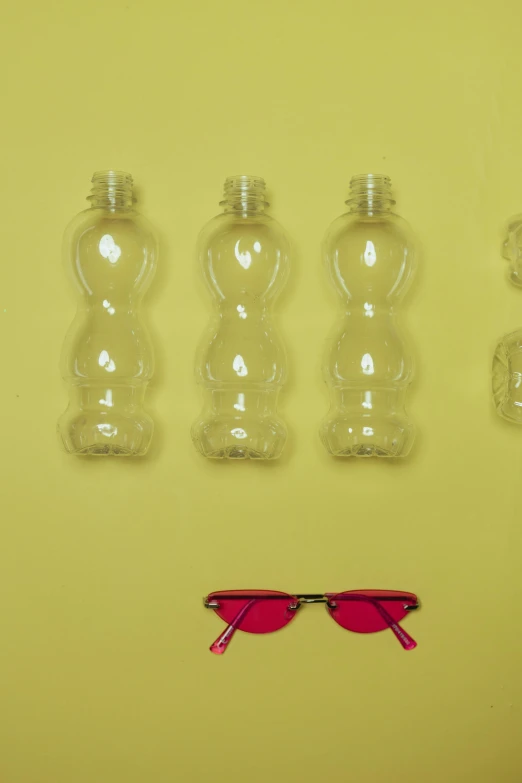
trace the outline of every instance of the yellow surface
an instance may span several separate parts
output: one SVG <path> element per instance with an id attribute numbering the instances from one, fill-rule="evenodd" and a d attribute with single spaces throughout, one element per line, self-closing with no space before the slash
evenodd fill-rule
<path id="1" fill-rule="evenodd" d="M 522 430 L 496 419 L 490 400 L 490 360 L 497 336 L 522 324 L 522 294 L 507 284 L 499 251 L 502 224 L 522 206 L 521 5 L 512 2 L 333 2 L 318 3 L 96 0 L 87 3 L 30 0 L 3 8 L 0 53 L 2 67 L 1 178 L 2 532 L 0 558 L 0 783 L 348 783 L 518 783 L 522 778 L 522 483 Z M 83 205 L 94 169 L 125 168 L 135 176 L 142 210 L 157 225 L 163 239 L 159 273 L 147 305 L 159 363 L 149 400 L 159 428 L 150 458 L 143 461 L 82 461 L 60 451 L 54 426 L 68 399 L 57 370 L 60 350 L 75 304 L 59 259 L 64 226 Z M 334 299 L 323 275 L 318 248 L 327 224 L 343 210 L 350 174 L 377 170 L 392 176 L 400 213 L 411 222 L 423 245 L 421 271 L 405 312 L 419 362 L 409 407 L 421 434 L 408 463 L 335 462 L 324 453 L 316 433 L 328 401 L 320 374 L 320 355 L 331 324 Z M 285 458 L 277 465 L 209 463 L 193 450 L 188 430 L 201 405 L 192 374 L 193 357 L 210 305 L 192 256 L 197 231 L 216 212 L 224 176 L 243 172 L 263 175 L 272 191 L 273 212 L 296 242 L 292 281 L 279 308 L 281 329 L 289 350 L 291 378 L 282 403 L 292 434 Z M 404 653 L 391 633 L 362 637 L 340 630 L 319 605 L 308 607 L 287 630 L 260 638 L 240 633 L 222 659 L 207 652 L 223 623 L 200 605 L 206 591 L 234 587 L 313 591 L 374 587 L 416 590 L 425 606 L 404 624 L 420 642 L 416 652 Z"/>

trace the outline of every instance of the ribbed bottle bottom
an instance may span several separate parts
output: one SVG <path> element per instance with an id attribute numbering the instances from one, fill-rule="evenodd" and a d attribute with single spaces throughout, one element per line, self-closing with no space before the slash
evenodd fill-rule
<path id="1" fill-rule="evenodd" d="M 404 409 L 405 389 L 372 391 L 372 409 L 367 408 L 368 390 L 346 390 L 334 389 L 332 396 L 332 407 L 320 430 L 320 437 L 326 449 L 331 455 L 339 457 L 370 457 L 395 458 L 407 456 L 411 450 L 415 437 L 415 430 Z"/>
<path id="2" fill-rule="evenodd" d="M 200 419 L 195 422 L 192 428 L 192 439 L 196 448 L 206 457 L 216 459 L 238 459 L 269 460 L 276 459 L 280 456 L 286 441 L 287 434 L 285 425 L 276 413 L 277 399 L 279 390 L 238 392 L 233 390 L 209 390 L 207 394 L 207 405 Z"/>
<path id="3" fill-rule="evenodd" d="M 68 453 L 76 455 L 109 456 L 142 456 L 146 454 L 151 442 L 154 428 L 153 419 L 142 409 L 145 386 L 108 388 L 100 384 L 86 384 L 71 388 L 69 407 L 58 422 L 58 431 L 65 449 Z"/>
<path id="4" fill-rule="evenodd" d="M 414 433 L 412 425 L 405 425 L 397 421 L 389 420 L 373 421 L 375 428 L 373 437 L 369 438 L 366 433 L 367 425 L 364 420 L 358 421 L 353 418 L 339 418 L 324 424 L 321 433 L 321 439 L 326 449 L 332 456 L 341 457 L 366 457 L 395 458 L 407 456 L 411 450 L 414 439 Z"/>

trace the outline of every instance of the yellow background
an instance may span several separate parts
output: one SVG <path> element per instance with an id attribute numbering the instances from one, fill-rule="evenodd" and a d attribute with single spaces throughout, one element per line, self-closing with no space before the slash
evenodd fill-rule
<path id="1" fill-rule="evenodd" d="M 502 423 L 490 400 L 490 360 L 498 336 L 522 324 L 522 295 L 507 283 L 499 249 L 505 219 L 522 208 L 521 9 L 519 2 L 344 2 L 93 0 L 89 3 L 28 0 L 4 5 L 0 44 L 2 78 L 0 268 L 2 458 L 0 581 L 0 783 L 318 783 L 519 783 L 522 779 L 522 429 Z M 76 304 L 59 259 L 64 225 L 85 205 L 93 170 L 114 167 L 133 172 L 141 207 L 161 234 L 161 259 L 147 309 L 156 348 L 157 370 L 148 399 L 158 430 L 150 457 L 142 461 L 74 459 L 60 451 L 54 426 L 68 399 L 57 368 L 60 348 Z M 394 182 L 399 213 L 411 222 L 423 246 L 419 275 L 403 313 L 417 356 L 417 374 L 409 405 L 420 432 L 411 460 L 401 463 L 332 461 L 316 436 L 328 403 L 319 360 L 336 306 L 319 259 L 319 243 L 328 224 L 342 211 L 352 173 L 387 172 Z M 281 405 L 292 435 L 281 463 L 271 465 L 207 463 L 192 447 L 188 430 L 201 405 L 192 374 L 193 357 L 211 306 L 194 259 L 195 235 L 218 209 L 223 179 L 239 172 L 265 176 L 271 193 L 272 211 L 295 241 L 291 281 L 277 311 L 289 355 L 291 377 Z M 207 652 L 223 623 L 202 608 L 201 597 L 210 590 L 240 587 L 316 591 L 371 587 L 416 590 L 425 605 L 404 624 L 418 641 L 417 651 L 405 654 L 391 633 L 360 636 L 339 629 L 319 605 L 306 608 L 290 628 L 267 637 L 239 634 L 222 659 Z"/>

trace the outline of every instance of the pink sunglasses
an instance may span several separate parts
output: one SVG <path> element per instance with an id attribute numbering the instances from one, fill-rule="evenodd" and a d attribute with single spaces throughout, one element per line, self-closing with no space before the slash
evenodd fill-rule
<path id="1" fill-rule="evenodd" d="M 236 630 L 257 634 L 275 632 L 290 623 L 301 606 L 308 603 L 324 603 L 331 617 L 343 628 L 358 633 L 372 633 L 390 628 L 405 650 L 413 650 L 418 644 L 399 624 L 408 612 L 420 608 L 416 594 L 397 591 L 365 590 L 319 594 L 290 594 L 276 591 L 254 590 L 235 590 L 210 593 L 204 600 L 205 607 L 214 610 L 218 616 L 229 625 L 210 647 L 210 651 L 216 654 L 224 654 Z"/>

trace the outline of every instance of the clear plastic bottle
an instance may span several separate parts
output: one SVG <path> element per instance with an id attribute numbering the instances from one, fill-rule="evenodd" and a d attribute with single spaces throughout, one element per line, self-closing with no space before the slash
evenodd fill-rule
<path id="1" fill-rule="evenodd" d="M 200 350 L 196 370 L 197 379 L 204 389 L 204 409 L 192 428 L 192 439 L 197 449 L 206 457 L 238 459 L 274 459 L 280 456 L 287 434 L 285 425 L 277 413 L 278 396 L 286 375 L 285 351 L 272 324 L 271 308 L 285 281 L 289 261 L 288 242 L 282 227 L 265 212 L 267 205 L 264 179 L 252 176 L 236 176 L 227 179 L 224 186 L 223 213 L 211 220 L 202 231 L 198 241 L 199 257 L 206 281 L 214 298 L 214 316 Z"/>
<path id="2" fill-rule="evenodd" d="M 493 396 L 496 409 L 499 415 L 509 421 L 522 424 L 522 329 L 518 329 L 502 338 L 499 342 L 494 355 L 492 372 Z M 510 262 L 510 280 L 516 287 L 522 287 L 522 214 L 511 219 L 508 225 L 505 239 L 502 250 L 503 257 Z"/>
<path id="3" fill-rule="evenodd" d="M 405 456 L 410 451 L 414 438 L 414 428 L 405 410 L 406 393 L 413 377 L 413 361 L 406 349 L 397 328 L 396 306 L 409 285 L 414 267 L 414 241 L 408 224 L 392 211 L 393 204 L 390 179 L 385 176 L 367 174 L 352 178 L 348 212 L 333 222 L 325 237 L 323 255 L 331 279 L 342 301 L 342 315 L 328 344 L 323 366 L 324 377 L 330 391 L 331 406 L 320 432 L 325 447 L 333 456 L 384 457 Z"/>
<path id="4" fill-rule="evenodd" d="M 153 421 L 143 408 L 145 390 L 153 372 L 153 352 L 149 337 L 139 315 L 140 301 L 153 276 L 157 251 L 155 235 L 148 222 L 134 210 L 133 181 L 130 174 L 117 171 L 102 171 L 94 173 L 92 181 L 91 207 L 77 215 L 68 226 L 64 238 L 65 261 L 72 273 L 79 299 L 77 313 L 68 333 L 62 356 L 62 374 L 69 387 L 69 406 L 58 422 L 58 430 L 66 450 L 73 454 L 136 456 L 146 454 L 153 434 Z"/>

